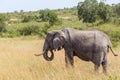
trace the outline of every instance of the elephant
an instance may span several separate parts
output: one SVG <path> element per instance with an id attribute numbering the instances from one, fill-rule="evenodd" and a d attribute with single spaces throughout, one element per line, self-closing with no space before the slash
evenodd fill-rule
<path id="1" fill-rule="evenodd" d="M 109 52 L 109 48 L 115 57 L 116 56 L 118 55 L 116 54 L 115 54 L 112 48 L 112 46 L 111 42 L 109 38 L 104 32 L 97 30 L 78 30 L 71 28 L 65 28 L 61 30 L 55 30 L 47 33 L 44 44 L 43 48 L 43 52 L 40 54 L 36 54 L 36 56 L 38 56 L 43 55 L 44 59 L 48 61 L 52 61 L 54 57 L 54 55 L 53 51 L 60 50 L 63 48 L 65 51 L 65 62 L 67 67 L 69 65 L 74 66 L 74 56 L 76 56 L 81 59 L 85 61 L 91 61 L 94 65 L 95 72 L 96 70 L 97 72 L 101 64 L 103 68 L 103 72 L 106 73 L 107 73 L 108 58 L 108 54 L 107 53 Z M 48 51 L 52 52 L 51 53 L 51 56 L 48 56 Z"/>

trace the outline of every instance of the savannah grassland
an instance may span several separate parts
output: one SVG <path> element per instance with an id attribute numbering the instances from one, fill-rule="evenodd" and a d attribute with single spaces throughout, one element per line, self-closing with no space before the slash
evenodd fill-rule
<path id="1" fill-rule="evenodd" d="M 120 80 L 120 29 L 120 24 L 118 23 L 116 24 L 112 22 L 104 23 L 99 23 L 102 21 L 98 21 L 94 24 L 82 23 L 82 21 L 79 21 L 77 15 L 77 11 L 75 10 L 69 9 L 71 10 L 64 9 L 66 10 L 59 10 L 55 11 L 58 15 L 59 18 L 63 20 L 61 25 L 55 25 L 49 28 L 48 31 L 57 30 L 64 29 L 62 28 L 70 27 L 81 30 L 88 29 L 97 29 L 103 31 L 108 34 L 112 42 L 114 47 L 114 51 L 119 55 L 118 57 L 113 56 L 111 52 L 109 52 L 108 57 L 108 75 L 104 75 L 102 72 L 102 67 L 100 67 L 99 73 L 95 73 L 94 71 L 94 67 L 93 63 L 83 61 L 76 57 L 74 57 L 75 61 L 74 62 L 74 68 L 66 68 L 65 65 L 65 57 L 64 50 L 59 51 L 55 52 L 55 56 L 53 61 L 49 62 L 45 61 L 43 57 L 41 56 L 37 57 L 33 54 L 41 53 L 44 41 L 44 38 L 39 36 L 40 37 L 36 37 L 36 35 L 32 34 L 26 37 L 23 33 L 21 37 L 21 35 L 18 31 L 19 29 L 24 31 L 28 30 L 32 28 L 28 26 L 36 27 L 36 25 L 38 29 L 40 29 L 39 33 L 42 34 L 42 30 L 47 22 L 37 21 L 33 20 L 28 22 L 19 22 L 20 19 L 21 21 L 22 16 L 26 16 L 37 15 L 39 14 L 39 10 L 38 12 L 30 12 L 12 13 L 8 13 L 5 15 L 10 17 L 10 18 L 6 24 L 6 30 L 7 31 L 2 34 L 2 38 L 0 38 L 0 80 Z M 11 19 L 14 20 L 18 20 L 16 21 L 10 21 Z"/>
<path id="2" fill-rule="evenodd" d="M 34 56 L 34 54 L 39 53 L 42 51 L 42 47 L 44 42 L 44 39 L 36 38 L 26 38 L 23 37 L 19 38 L 1 38 L 0 41 L 0 80 L 120 80 L 120 59 L 118 55 L 118 57 L 114 57 L 111 52 L 109 52 L 108 61 L 109 59 L 108 68 L 108 75 L 104 75 L 102 72 L 102 67 L 100 67 L 99 73 L 95 73 L 94 71 L 94 67 L 93 63 L 83 61 L 76 57 L 74 57 L 75 61 L 74 68 L 66 68 L 65 65 L 64 54 L 64 50 L 59 51 L 55 52 L 55 57 L 53 61 L 49 62 L 45 61 L 42 56 L 38 57 Z M 118 52 L 120 52 L 120 47 L 116 47 L 118 48 L 114 48 L 115 52 L 119 54 L 120 55 Z"/>

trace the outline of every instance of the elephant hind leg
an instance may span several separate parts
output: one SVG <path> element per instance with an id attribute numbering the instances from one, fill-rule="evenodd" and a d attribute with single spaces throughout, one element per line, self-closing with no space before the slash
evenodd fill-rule
<path id="1" fill-rule="evenodd" d="M 95 72 L 99 73 L 97 72 L 99 72 L 99 68 L 101 64 L 101 62 L 102 56 L 101 58 L 102 54 L 101 56 L 102 53 L 94 53 L 94 56 L 92 61 L 94 64 L 94 68 Z"/>
<path id="2" fill-rule="evenodd" d="M 107 57 L 105 57 L 102 62 L 103 71 L 106 75 L 107 73 Z"/>
<path id="3" fill-rule="evenodd" d="M 103 63 L 102 61 L 103 73 L 105 73 L 106 75 L 107 71 L 107 62 L 105 60 Z"/>
<path id="4" fill-rule="evenodd" d="M 107 57 L 107 51 L 108 50 L 104 51 L 104 56 L 101 64 L 102 64 L 103 69 L 103 73 L 107 74 L 107 62 L 108 64 Z"/>

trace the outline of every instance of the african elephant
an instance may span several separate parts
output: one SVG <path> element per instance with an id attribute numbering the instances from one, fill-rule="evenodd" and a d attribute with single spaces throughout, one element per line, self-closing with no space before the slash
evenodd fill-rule
<path id="1" fill-rule="evenodd" d="M 114 55 L 115 56 L 117 56 L 118 55 L 113 52 L 111 43 L 109 37 L 104 33 L 100 31 L 96 30 L 81 30 L 81 31 L 74 29 L 70 28 L 66 28 L 62 30 L 60 30 L 52 31 L 48 33 L 45 39 L 44 46 L 43 45 L 43 50 L 42 54 L 36 54 L 36 56 L 38 56 L 43 55 L 45 60 L 49 61 L 53 60 L 54 56 L 53 50 L 61 50 L 63 47 L 65 51 L 65 61 L 67 66 L 69 64 L 73 66 L 74 62 L 74 56 L 76 56 L 85 61 L 92 61 L 94 63 L 95 67 L 94 67 L 96 72 L 97 71 L 101 64 L 103 67 L 103 72 L 107 73 L 107 56 L 108 58 L 107 54 L 109 50 L 110 49 Z M 51 56 L 49 58 L 48 54 L 48 50 L 49 51 L 51 52 Z"/>

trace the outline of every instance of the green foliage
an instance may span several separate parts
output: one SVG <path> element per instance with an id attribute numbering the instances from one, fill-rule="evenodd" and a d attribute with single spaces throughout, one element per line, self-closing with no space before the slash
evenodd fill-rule
<path id="1" fill-rule="evenodd" d="M 120 34 L 119 36 L 120 32 L 119 30 L 114 31 L 110 30 L 112 31 L 106 31 L 106 32 L 109 36 L 112 41 L 113 46 L 116 47 L 119 42 L 120 38 Z"/>
<path id="2" fill-rule="evenodd" d="M 46 35 L 48 30 L 51 26 L 49 24 L 45 24 L 43 28 L 42 29 L 42 33 L 43 31 Z"/>
<path id="3" fill-rule="evenodd" d="M 112 6 L 112 8 L 114 12 L 114 16 L 120 18 L 120 3 L 117 4 Z"/>
<path id="4" fill-rule="evenodd" d="M 109 21 L 112 14 L 112 11 L 109 5 L 107 5 L 103 2 L 100 2 L 98 8 L 98 14 L 101 19 L 105 22 Z"/>
<path id="5" fill-rule="evenodd" d="M 27 36 L 28 35 L 34 35 L 38 33 L 39 31 L 39 26 L 33 25 L 29 26 L 25 26 L 18 29 L 18 31 L 20 34 L 21 35 Z"/>
<path id="6" fill-rule="evenodd" d="M 45 38 L 45 36 L 48 32 L 48 30 L 51 26 L 50 25 L 46 23 L 47 24 L 43 24 L 45 25 L 41 28 L 40 29 L 38 33 L 39 36 L 43 38 Z"/>
<path id="7" fill-rule="evenodd" d="M 2 22 L 6 20 L 6 18 L 4 14 L 0 14 L 0 22 Z"/>
<path id="8" fill-rule="evenodd" d="M 111 74 L 108 76 L 108 80 L 118 80 L 118 78 L 116 74 L 114 73 L 115 74 Z"/>
<path id="9" fill-rule="evenodd" d="M 83 2 L 78 3 L 77 9 L 78 7 L 78 16 L 79 20 L 83 19 L 83 22 L 87 22 L 92 23 L 96 21 L 97 15 L 97 9 L 98 5 L 97 0 L 86 0 Z"/>
<path id="10" fill-rule="evenodd" d="M 113 14 L 112 15 L 113 18 L 112 21 L 114 24 L 118 24 L 119 26 L 120 22 L 120 3 L 119 3 L 115 5 L 112 5 Z"/>
<path id="11" fill-rule="evenodd" d="M 22 22 L 29 22 L 30 21 L 30 17 L 29 16 L 25 16 L 24 18 L 23 16 Z"/>
<path id="12" fill-rule="evenodd" d="M 49 20 L 48 20 L 50 25 L 52 25 L 56 24 L 56 23 L 58 20 L 57 14 L 53 12 L 49 12 L 48 14 Z"/>
<path id="13" fill-rule="evenodd" d="M 22 22 L 24 23 L 25 22 L 34 21 L 32 20 L 37 20 L 37 16 L 23 16 Z"/>
<path id="14" fill-rule="evenodd" d="M 19 37 L 20 35 L 18 31 L 17 32 L 18 28 L 17 26 L 6 26 L 5 29 L 4 33 L 3 31 L 1 35 L 3 37 Z"/>
<path id="15" fill-rule="evenodd" d="M 113 11 L 111 7 L 112 6 L 107 5 L 103 2 L 98 3 L 97 0 L 86 0 L 83 2 L 79 2 L 77 7 L 78 11 L 78 16 L 79 20 L 83 19 L 83 23 L 84 22 L 88 23 L 87 22 L 91 23 L 96 22 L 96 20 L 100 18 L 101 19 L 102 19 L 104 23 L 108 21 L 109 21 L 112 16 Z"/>
<path id="16" fill-rule="evenodd" d="M 52 11 L 48 10 L 42 10 L 44 11 L 40 11 L 40 15 L 41 13 L 40 18 L 42 21 L 48 21 L 51 26 L 56 25 L 54 24 L 60 23 L 60 20 L 58 18 L 56 13 Z"/>
<path id="17" fill-rule="evenodd" d="M 7 33 L 3 32 L 1 36 L 1 37 L 5 37 L 5 38 L 9 37 L 10 38 L 19 37 L 20 36 L 19 33 Z"/>
<path id="18" fill-rule="evenodd" d="M 5 23 L 4 25 L 5 16 L 2 14 L 0 14 L 0 33 L 4 31 L 5 31 Z"/>
<path id="19" fill-rule="evenodd" d="M 1 20 L 0 22 L 0 32 L 4 32 L 5 30 L 5 25 Z"/>
<path id="20" fill-rule="evenodd" d="M 43 10 L 39 12 L 40 14 L 40 19 L 43 21 L 48 21 L 49 19 L 49 15 L 48 17 L 49 11 L 47 10 Z"/>
<path id="21" fill-rule="evenodd" d="M 26 36 L 33 35 L 31 36 L 38 35 L 41 37 L 42 37 L 44 36 L 39 34 L 45 34 L 42 32 L 42 28 L 44 25 L 44 23 L 33 22 L 29 22 L 27 23 L 18 23 L 17 25 L 15 24 L 10 25 L 5 27 L 6 31 L 2 32 L 2 37 L 13 37 Z"/>

